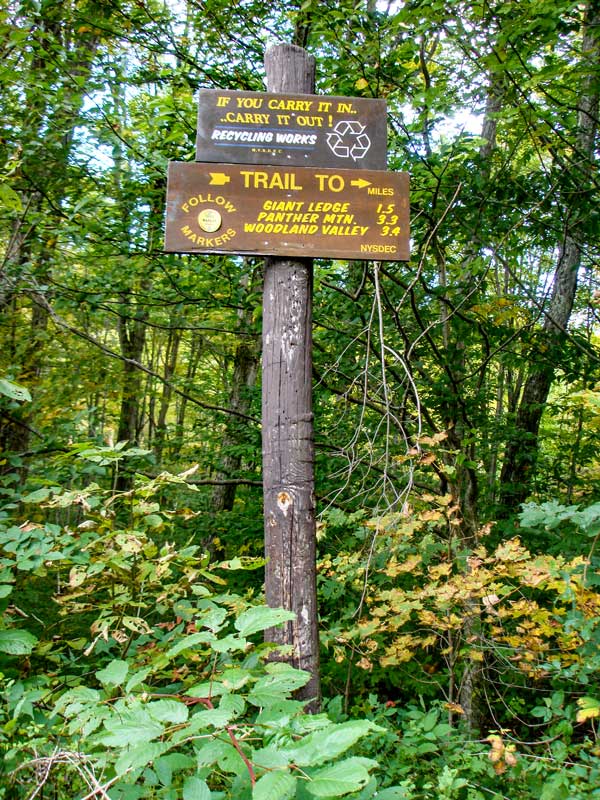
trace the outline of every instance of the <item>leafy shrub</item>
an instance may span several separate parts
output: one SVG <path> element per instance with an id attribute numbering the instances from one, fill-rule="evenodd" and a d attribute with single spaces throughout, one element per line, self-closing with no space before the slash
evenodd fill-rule
<path id="1" fill-rule="evenodd" d="M 262 631 L 290 619 L 290 612 L 253 603 L 229 591 L 224 577 L 229 571 L 259 567 L 263 561 L 239 558 L 211 566 L 195 544 L 177 548 L 167 538 L 174 512 L 167 512 L 153 499 L 166 484 L 185 484 L 185 476 L 162 475 L 154 480 L 142 480 L 132 491 L 116 495 L 93 484 L 79 490 L 41 489 L 24 498 L 38 520 L 17 525 L 7 521 L 1 533 L 4 613 L 0 642 L 5 683 L 2 733 L 4 797 L 24 797 L 52 789 L 58 798 L 108 797 L 112 800 L 226 798 L 268 800 L 341 796 L 371 786 L 375 760 L 346 753 L 361 737 L 381 731 L 371 720 L 332 721 L 325 714 L 307 715 L 292 694 L 309 680 L 308 674 L 280 660 L 286 654 L 261 641 Z M 13 588 L 19 594 L 26 585 L 25 600 L 38 585 L 50 590 L 55 611 L 46 615 L 46 608 L 7 606 Z M 48 515 L 70 509 L 76 525 L 48 522 Z"/>

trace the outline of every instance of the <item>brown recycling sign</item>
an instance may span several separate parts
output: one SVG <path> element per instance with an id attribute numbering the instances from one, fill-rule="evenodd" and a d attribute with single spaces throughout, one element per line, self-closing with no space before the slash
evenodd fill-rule
<path id="1" fill-rule="evenodd" d="M 298 166 L 319 166 L 360 169 L 384 169 L 386 165 L 387 130 L 385 101 L 377 99 L 307 95 L 299 95 L 200 89 L 196 157 L 197 161 Z"/>

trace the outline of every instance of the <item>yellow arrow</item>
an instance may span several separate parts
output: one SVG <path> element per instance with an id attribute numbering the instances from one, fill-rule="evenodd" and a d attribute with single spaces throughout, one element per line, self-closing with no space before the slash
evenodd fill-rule
<path id="1" fill-rule="evenodd" d="M 349 183 L 353 186 L 357 186 L 359 188 L 363 188 L 371 185 L 371 182 L 368 181 L 364 179 L 360 179 L 354 180 L 353 180 Z"/>
<path id="2" fill-rule="evenodd" d="M 219 186 L 224 185 L 230 182 L 230 176 L 223 173 L 210 173 L 210 185 L 217 185 Z"/>

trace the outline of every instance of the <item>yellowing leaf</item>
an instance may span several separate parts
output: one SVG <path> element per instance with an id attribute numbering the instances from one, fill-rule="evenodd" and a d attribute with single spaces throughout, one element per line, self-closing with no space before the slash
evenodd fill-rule
<path id="1" fill-rule="evenodd" d="M 436 521 L 442 518 L 442 513 L 437 510 L 429 510 L 431 511 L 426 511 L 421 514 L 420 517 L 421 520 L 426 522 L 431 521 Z"/>
<path id="2" fill-rule="evenodd" d="M 482 598 L 482 602 L 486 611 L 491 614 L 498 616 L 498 613 L 494 607 L 494 606 L 500 602 L 500 598 L 495 594 L 490 594 Z"/>
<path id="3" fill-rule="evenodd" d="M 589 719 L 599 717 L 600 715 L 600 701 L 594 698 L 586 697 L 582 697 L 577 700 L 577 705 L 579 706 L 579 710 L 576 715 L 576 722 L 584 722 Z"/>
<path id="4" fill-rule="evenodd" d="M 448 435 L 447 431 L 443 431 L 430 436 L 424 436 L 419 439 L 420 444 L 435 445 L 446 439 Z"/>
<path id="5" fill-rule="evenodd" d="M 496 734 L 492 734 L 486 738 L 491 745 L 491 749 L 488 753 L 488 759 L 492 762 L 495 772 L 499 775 L 506 772 L 507 766 L 514 767 L 517 763 L 517 759 L 515 753 L 515 747 L 513 744 L 505 745 L 502 737 Z"/>
<path id="6" fill-rule="evenodd" d="M 448 576 L 451 572 L 453 566 L 449 563 L 443 563 L 429 568 L 429 576 L 432 580 L 436 580 L 443 576 Z"/>
<path id="7" fill-rule="evenodd" d="M 465 711 L 461 705 L 453 702 L 444 703 L 444 708 L 445 708 L 453 713 L 464 715 Z"/>
<path id="8" fill-rule="evenodd" d="M 371 620 L 369 621 L 361 621 L 358 626 L 359 631 L 362 636 L 369 636 L 379 631 L 380 629 L 380 625 L 379 621 L 375 620 Z"/>
<path id="9" fill-rule="evenodd" d="M 422 625 L 426 625 L 430 627 L 439 627 L 439 622 L 438 618 L 432 611 L 428 610 L 422 610 L 419 614 L 419 619 Z"/>
<path id="10" fill-rule="evenodd" d="M 467 558 L 467 563 L 470 570 L 475 571 L 483 564 L 483 560 L 477 556 L 472 555 Z"/>
<path id="11" fill-rule="evenodd" d="M 394 556 L 388 563 L 384 573 L 390 577 L 396 577 L 397 575 L 402 573 L 413 572 L 417 566 L 421 563 L 421 555 L 411 555 L 406 560 L 399 564 Z"/>
<path id="12" fill-rule="evenodd" d="M 369 86 L 368 81 L 364 78 L 359 78 L 355 83 L 355 88 L 360 91 L 363 90 Z"/>
<path id="13" fill-rule="evenodd" d="M 491 749 L 488 754 L 488 758 L 493 762 L 497 762 L 501 759 L 504 752 L 504 745 L 501 735 L 493 734 L 487 737 L 487 741 L 491 744 Z"/>
<path id="14" fill-rule="evenodd" d="M 501 561 L 513 562 L 527 560 L 530 556 L 529 552 L 522 546 L 519 538 L 516 537 L 505 542 L 498 546 L 495 552 L 495 557 Z"/>
<path id="15" fill-rule="evenodd" d="M 85 569 L 86 568 L 74 567 L 70 570 L 69 577 L 69 586 L 72 588 L 76 588 L 82 585 L 85 581 L 87 577 L 87 573 Z"/>
<path id="16" fill-rule="evenodd" d="M 524 584 L 534 587 L 551 577 L 548 568 L 538 563 L 526 566 L 521 576 L 521 579 Z"/>

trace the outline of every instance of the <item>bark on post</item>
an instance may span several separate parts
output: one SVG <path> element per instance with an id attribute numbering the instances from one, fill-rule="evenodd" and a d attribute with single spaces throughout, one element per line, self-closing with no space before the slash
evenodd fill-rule
<path id="1" fill-rule="evenodd" d="M 282 627 L 267 631 L 265 636 L 268 641 L 292 645 L 293 651 L 288 660 L 296 667 L 308 670 L 312 676 L 310 682 L 296 696 L 310 701 L 309 710 L 318 711 L 320 700 L 319 649 L 317 619 L 315 550 L 316 544 L 312 394 L 312 259 L 268 258 L 265 265 L 263 307 L 262 426 L 265 544 L 267 562 L 265 578 L 266 601 L 269 606 L 285 608 L 296 612 L 296 619 Z M 264 56 L 268 92 L 309 93 L 314 91 L 315 60 L 300 47 L 284 44 L 271 47 Z"/>

